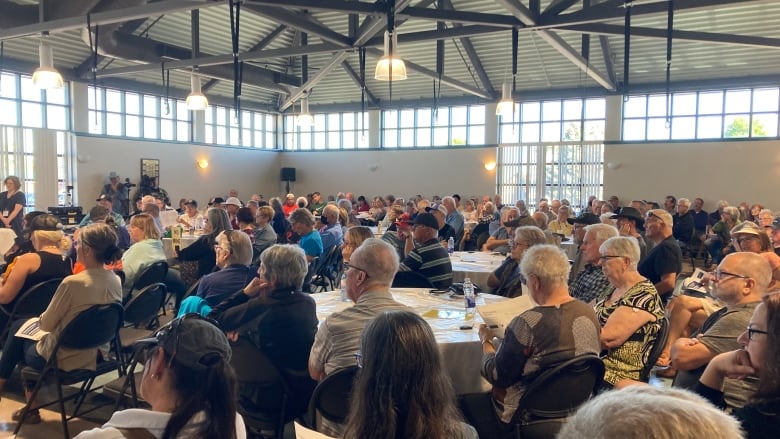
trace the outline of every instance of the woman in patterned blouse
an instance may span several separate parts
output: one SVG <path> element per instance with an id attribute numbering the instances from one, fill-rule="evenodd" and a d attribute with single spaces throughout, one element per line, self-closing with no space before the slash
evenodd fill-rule
<path id="1" fill-rule="evenodd" d="M 605 275 L 614 289 L 596 304 L 595 310 L 602 328 L 600 337 L 602 348 L 608 351 L 604 359 L 606 370 L 604 380 L 607 387 L 620 386 L 620 380 L 639 380 L 639 375 L 647 360 L 648 354 L 654 343 L 660 327 L 660 320 L 665 318 L 663 304 L 657 291 L 650 281 L 638 273 L 637 266 L 641 252 L 635 239 L 625 237 L 614 237 L 604 241 L 599 250 L 601 255 L 600 264 Z"/>

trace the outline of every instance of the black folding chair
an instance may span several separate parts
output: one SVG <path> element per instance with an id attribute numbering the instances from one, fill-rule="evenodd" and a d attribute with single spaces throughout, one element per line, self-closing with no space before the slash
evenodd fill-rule
<path id="1" fill-rule="evenodd" d="M 346 368 L 338 370 L 329 375 L 318 384 L 313 393 L 310 402 L 308 415 L 310 425 L 313 429 L 318 430 L 317 415 L 335 424 L 343 424 L 348 414 L 351 394 L 358 370 L 358 366 L 351 366 Z"/>
<path id="2" fill-rule="evenodd" d="M 39 316 L 46 310 L 63 278 L 55 278 L 34 285 L 19 294 L 18 298 L 11 310 L 4 306 L 0 306 L 0 310 L 7 318 L 7 322 L 0 336 L 0 343 L 5 342 L 11 324 L 17 320 Z"/>
<path id="3" fill-rule="evenodd" d="M 232 352 L 231 361 L 239 386 L 239 394 L 238 409 L 249 429 L 256 431 L 273 431 L 275 438 L 282 439 L 285 424 L 295 417 L 288 412 L 290 392 L 284 376 L 268 358 L 263 351 L 250 340 L 244 336 L 240 336 L 236 343 L 231 343 Z"/>
<path id="4" fill-rule="evenodd" d="M 132 353 L 132 349 L 135 341 L 151 336 L 157 319 L 167 294 L 167 289 L 164 283 L 154 283 L 143 288 L 131 298 L 129 302 L 124 305 L 124 325 L 119 331 L 119 335 L 120 351 L 125 359 L 129 360 L 128 356 Z"/>
<path id="5" fill-rule="evenodd" d="M 669 320 L 666 318 L 659 319 L 660 327 L 652 346 L 647 357 L 647 359 L 640 374 L 639 380 L 643 382 L 648 382 L 651 373 L 662 353 L 668 340 L 669 332 Z"/>
<path id="6" fill-rule="evenodd" d="M 592 396 L 598 389 L 603 379 L 605 368 L 601 359 L 595 355 L 584 355 L 573 358 L 546 370 L 533 379 L 523 395 L 518 405 L 519 409 L 514 416 L 512 422 L 515 426 L 516 439 L 554 439 L 567 417 Z"/>
<path id="7" fill-rule="evenodd" d="M 168 263 L 165 261 L 157 261 L 143 269 L 134 282 L 126 297 L 131 297 L 133 293 L 140 290 L 149 285 L 157 283 L 164 283 L 165 281 L 168 270 Z"/>
<path id="8" fill-rule="evenodd" d="M 59 335 L 52 354 L 42 370 L 26 367 L 22 369 L 22 379 L 26 382 L 35 382 L 29 401 L 34 401 L 35 401 L 42 385 L 48 379 L 55 379 L 58 397 L 56 400 L 32 407 L 29 402 L 22 408 L 21 419 L 14 431 L 14 435 L 18 435 L 25 418 L 30 410 L 42 408 L 59 402 L 64 438 L 70 438 L 67 421 L 84 413 L 79 413 L 79 409 L 90 391 L 96 377 L 112 371 L 121 371 L 120 362 L 111 360 L 99 361 L 95 370 L 80 369 L 69 371 L 60 370 L 57 361 L 59 349 L 78 350 L 93 350 L 96 356 L 99 347 L 111 342 L 116 338 L 123 319 L 123 307 L 119 302 L 101 305 L 95 305 L 80 313 L 69 322 Z M 81 383 L 79 391 L 64 397 L 62 386 Z M 66 414 L 65 401 L 75 399 L 76 405 L 73 413 L 70 417 Z M 115 355 L 120 358 L 118 350 Z"/>

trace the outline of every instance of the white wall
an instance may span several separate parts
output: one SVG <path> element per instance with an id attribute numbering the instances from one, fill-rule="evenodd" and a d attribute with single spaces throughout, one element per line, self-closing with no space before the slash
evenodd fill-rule
<path id="1" fill-rule="evenodd" d="M 166 190 L 175 204 L 181 198 L 194 198 L 203 206 L 211 196 L 225 196 L 230 188 L 238 189 L 241 199 L 247 199 L 254 193 L 267 194 L 278 190 L 279 170 L 279 154 L 275 152 L 174 143 L 76 136 L 77 159 L 76 164 L 77 197 L 75 201 L 87 209 L 93 205 L 110 171 L 118 172 L 123 181 L 128 176 L 133 183 L 138 183 L 140 176 L 140 158 L 160 159 L 160 186 Z M 207 159 L 210 165 L 205 169 L 198 168 L 195 163 L 201 159 Z M 137 188 L 131 188 L 132 196 Z"/>
<path id="2" fill-rule="evenodd" d="M 776 140 L 758 141 L 735 141 L 659 144 L 613 144 L 605 146 L 604 191 L 605 199 L 615 193 L 625 205 L 632 199 L 643 199 L 661 202 L 667 194 L 692 199 L 700 196 L 705 202 L 705 210 L 711 210 L 719 199 L 724 199 L 735 205 L 742 201 L 761 203 L 774 210 L 780 210 L 780 201 L 776 192 L 780 186 L 780 141 Z M 610 164 L 618 167 L 610 170 Z"/>
<path id="3" fill-rule="evenodd" d="M 496 147 L 476 148 L 402 151 L 392 150 L 377 151 L 309 152 L 285 152 L 280 154 L 281 158 L 280 166 L 296 168 L 296 181 L 290 188 L 298 196 L 319 190 L 323 195 L 335 194 L 340 191 L 369 196 L 391 194 L 408 197 L 419 193 L 427 197 L 435 194 L 443 196 L 458 193 L 463 196 L 491 194 L 495 192 L 495 171 L 485 171 L 484 162 L 495 161 Z"/>

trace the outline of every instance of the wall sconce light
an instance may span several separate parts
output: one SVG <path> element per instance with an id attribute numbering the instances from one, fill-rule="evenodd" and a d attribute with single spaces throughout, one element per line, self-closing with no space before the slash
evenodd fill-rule
<path id="1" fill-rule="evenodd" d="M 206 169 L 209 165 L 209 164 L 208 160 L 204 159 L 201 159 L 196 162 L 197 166 L 201 169 Z"/>
<path id="2" fill-rule="evenodd" d="M 608 162 L 607 164 L 607 168 L 611 170 L 616 170 L 620 168 L 622 164 L 623 163 L 617 162 Z"/>
<path id="3" fill-rule="evenodd" d="M 497 165 L 495 161 L 489 161 L 491 162 L 487 162 L 484 164 L 484 168 L 488 171 L 492 171 L 491 172 L 495 170 Z"/>

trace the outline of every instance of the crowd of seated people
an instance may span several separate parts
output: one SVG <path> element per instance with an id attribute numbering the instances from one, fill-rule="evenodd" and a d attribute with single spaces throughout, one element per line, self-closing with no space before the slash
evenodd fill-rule
<path id="1" fill-rule="evenodd" d="M 192 297 L 175 306 L 181 317 L 192 311 L 215 318 L 231 340 L 241 336 L 252 339 L 297 386 L 296 410 L 304 410 L 314 384 L 340 368 L 354 364 L 354 353 L 362 350 L 361 332 L 372 343 L 382 343 L 370 329 L 373 318 L 386 319 L 376 327 L 402 329 L 395 324 L 409 325 L 427 334 L 418 321 L 402 318 L 410 309 L 394 301 L 389 290 L 398 272 L 414 271 L 436 288 L 447 288 L 454 280 L 446 243 L 451 238 L 462 248 L 507 254 L 506 260 L 488 277 L 488 292 L 508 297 L 530 295 L 538 305 L 534 313 L 565 312 L 568 306 L 580 306 L 594 326 L 586 348 L 571 339 L 579 352 L 601 352 L 606 368 L 603 390 L 637 383 L 663 319 L 668 319 L 670 336 L 660 360 L 669 375 L 678 374 L 674 385 L 694 390 L 699 380 L 715 389 L 714 400 L 736 411 L 754 405 L 764 408 L 769 400 L 751 397 L 761 390 L 754 379 L 738 380 L 726 372 L 725 360 L 712 366 L 725 376 L 709 382 L 707 366 L 740 346 L 735 342 L 750 313 L 780 278 L 780 221 L 761 204 L 732 206 L 721 200 L 711 215 L 700 198 L 664 197 L 662 209 L 647 200 L 635 200 L 625 207 L 615 195 L 602 202 L 594 197 L 583 207 L 573 206 L 566 199 L 519 200 L 506 206 L 500 197 L 462 198 L 456 194 L 440 197 L 366 196 L 347 192 L 328 197 L 318 194 L 241 201 L 235 193 L 216 197 L 200 212 L 197 201 L 184 198 L 178 224 L 203 221 L 205 232 L 185 247 L 175 249 L 170 263 L 180 268 L 185 286 L 200 282 Z M 480 433 L 504 429 L 533 373 L 562 362 L 561 350 L 546 359 L 537 353 L 561 347 L 563 338 L 540 339 L 533 335 L 539 330 L 530 314 L 505 330 L 504 341 L 513 341 L 493 354 L 491 331 L 481 330 L 484 352 L 482 375 L 494 386 L 485 402 L 496 409 L 489 419 L 467 411 L 467 419 Z M 109 222 L 115 237 L 126 230 L 132 243 L 121 259 L 126 291 L 147 265 L 166 258 L 161 239 L 160 212 L 169 208 L 159 199 L 139 199 L 138 215 L 127 219 L 127 227 L 115 224 L 104 205 L 95 206 L 93 223 Z M 344 289 L 354 305 L 331 315 L 318 325 L 313 301 L 300 289 L 312 263 L 338 245 L 345 266 L 333 268 L 346 274 Z M 54 254 L 67 265 L 67 248 L 51 240 L 57 231 L 38 227 L 31 220 L 22 252 L 33 250 L 9 265 L 0 288 L 1 302 L 24 290 L 45 264 L 28 271 L 25 261 Z M 683 294 L 672 298 L 682 273 L 683 253 L 701 257 L 705 249 L 717 269 L 702 282 L 713 286 L 704 298 Z M 475 437 L 453 406 L 452 392 L 444 387 L 433 390 L 444 400 L 436 406 L 450 431 L 431 424 L 431 431 L 446 432 L 446 437 Z M 359 386 L 364 407 L 398 404 L 398 394 L 375 400 L 378 381 Z M 326 425 L 329 434 L 360 437 L 367 424 L 353 414 L 344 425 Z M 22 343 L 9 339 L 18 362 L 37 361 Z M 363 352 L 363 365 L 389 361 L 389 352 Z M 563 239 L 573 250 L 569 258 L 554 247 Z M 530 336 L 537 354 L 523 360 Z M 407 426 L 381 424 L 388 431 L 409 431 Z M 746 358 L 736 354 L 728 359 L 742 367 Z M 433 381 L 439 373 L 434 366 L 423 378 Z M 762 359 L 757 352 L 753 370 L 759 373 Z M 549 274 L 564 260 L 565 272 Z M 556 318 L 564 332 L 570 319 Z M 274 338 L 283 333 L 290 347 Z M 765 335 L 752 331 L 750 342 Z M 567 300 L 556 305 L 546 296 Z M 382 227 L 375 231 L 360 223 Z M 93 266 L 98 262 L 81 255 Z M 381 230 L 382 239 L 373 238 Z"/>

